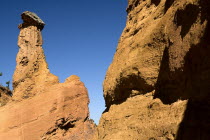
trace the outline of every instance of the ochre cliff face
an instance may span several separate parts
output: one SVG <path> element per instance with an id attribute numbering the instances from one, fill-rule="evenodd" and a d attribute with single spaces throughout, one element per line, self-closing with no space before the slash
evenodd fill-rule
<path id="1" fill-rule="evenodd" d="M 169 103 L 177 100 L 177 98 L 187 98 L 190 96 L 202 96 L 195 93 L 190 93 L 186 92 L 183 94 L 181 90 L 193 89 L 186 86 L 193 86 L 193 83 L 188 83 L 191 85 L 184 85 L 190 80 L 190 75 L 194 75 L 192 81 L 203 81 L 198 76 L 205 77 L 205 73 L 204 66 L 191 68 L 185 65 L 199 65 L 205 65 L 210 62 L 207 53 L 209 49 L 207 46 L 208 42 L 209 30 L 208 23 L 209 17 L 207 13 L 209 12 L 209 1 L 189 0 L 180 1 L 176 0 L 129 0 L 127 11 L 128 13 L 126 26 L 120 38 L 118 46 L 112 63 L 108 69 L 104 83 L 104 94 L 106 101 L 106 105 L 109 106 L 114 102 L 123 100 L 136 94 L 143 94 L 154 90 L 158 80 L 158 86 L 161 91 L 161 95 L 157 92 L 157 96 L 164 96 Z M 202 82 L 203 88 L 206 89 L 206 84 Z M 182 77 L 184 78 L 177 81 L 177 77 Z M 159 84 L 160 83 L 171 83 L 169 84 Z M 194 53 L 198 54 L 194 58 Z M 178 89 L 174 90 L 175 87 L 179 87 Z"/>
<path id="2" fill-rule="evenodd" d="M 42 40 L 41 31 L 44 27 L 44 23 L 36 14 L 27 11 L 22 14 L 22 18 L 24 23 L 19 25 L 20 31 L 18 39 L 19 52 L 16 59 L 17 63 L 13 78 L 13 88 L 14 88 L 12 100 L 4 106 L 0 108 L 0 140 L 49 140 L 54 139 L 83 140 L 87 140 L 91 139 L 95 131 L 95 125 L 89 118 L 89 108 L 88 110 L 89 99 L 87 90 L 78 76 L 73 75 L 66 79 L 65 83 L 59 83 L 58 78 L 52 74 L 50 72 L 47 65 L 42 47 Z"/>
<path id="3" fill-rule="evenodd" d="M 140 140 L 160 140 L 164 139 L 175 140 L 189 140 L 193 139 L 198 140 L 205 140 L 210 139 L 208 131 L 210 128 L 208 118 L 210 116 L 209 103 L 210 95 L 209 91 L 210 71 L 210 58 L 208 54 L 210 53 L 210 28 L 209 24 L 210 2 L 206 0 L 128 0 L 127 14 L 127 19 L 126 26 L 119 40 L 119 43 L 111 65 L 109 66 L 104 83 L 104 96 L 107 108 L 102 115 L 98 128 L 98 132 L 97 139 L 112 139 L 110 138 L 125 140 L 129 139 Z"/>

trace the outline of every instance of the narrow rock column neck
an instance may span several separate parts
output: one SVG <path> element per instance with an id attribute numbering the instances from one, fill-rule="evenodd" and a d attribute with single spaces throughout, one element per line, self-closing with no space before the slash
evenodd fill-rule
<path id="1" fill-rule="evenodd" d="M 43 43 L 42 39 L 42 35 L 40 29 L 39 29 L 35 26 L 29 26 L 26 28 L 22 28 L 20 29 L 20 33 L 18 39 L 18 45 L 21 49 L 22 48 L 30 46 L 33 50 L 34 48 L 34 47 L 40 46 L 41 47 Z"/>

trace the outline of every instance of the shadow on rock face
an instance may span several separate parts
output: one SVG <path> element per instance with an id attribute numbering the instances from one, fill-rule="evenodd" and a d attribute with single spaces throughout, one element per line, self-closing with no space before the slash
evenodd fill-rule
<path id="1" fill-rule="evenodd" d="M 186 6 L 184 10 L 178 10 L 176 13 L 175 18 L 174 20 L 177 25 L 177 26 L 181 26 L 181 32 L 180 34 L 182 38 L 183 39 L 189 31 L 191 27 L 195 22 L 198 16 L 199 12 L 199 7 L 196 5 L 195 5 L 190 4 Z"/>
<path id="2" fill-rule="evenodd" d="M 209 83 L 210 83 L 210 44 L 210 24 L 209 22 L 210 16 L 205 13 L 210 13 L 210 2 L 206 3 L 202 3 L 200 10 L 200 24 L 203 24 L 204 21 L 208 21 L 204 30 L 203 28 L 204 33 L 200 40 L 199 44 L 191 45 L 189 50 L 186 54 L 184 58 L 184 64 L 182 68 L 172 71 L 170 67 L 170 61 L 175 58 L 170 58 L 169 54 L 169 50 L 173 43 L 169 41 L 169 46 L 165 48 L 162 59 L 159 72 L 158 79 L 156 85 L 156 89 L 155 98 L 159 98 L 166 104 L 170 104 L 180 99 L 188 99 L 192 98 L 197 99 L 203 99 L 209 95 L 210 87 Z M 176 21 L 178 25 L 188 25 L 190 26 L 185 28 L 190 28 L 196 19 L 193 17 L 194 19 L 190 21 L 182 18 L 178 19 L 178 16 Z M 183 14 L 185 17 L 191 11 L 188 9 L 197 9 L 196 6 L 189 4 L 182 12 L 186 10 L 188 12 Z M 177 46 L 170 49 L 177 49 L 181 46 Z M 194 11 L 196 17 L 197 19 L 198 12 Z M 181 35 L 184 30 L 190 30 L 188 29 L 181 29 Z M 177 14 L 176 16 L 181 15 L 182 14 Z M 179 13 L 180 11 L 176 12 Z M 181 27 L 184 28 L 186 27 Z"/>
<path id="3" fill-rule="evenodd" d="M 204 2 L 201 4 L 201 8 L 199 12 L 197 7 L 190 5 L 186 6 L 185 10 L 177 12 L 177 25 L 181 25 L 182 27 L 180 35 L 184 37 L 189 30 L 192 25 L 191 23 L 195 22 L 195 17 L 190 17 L 193 19 L 187 20 L 183 18 L 188 15 L 186 14 L 190 12 L 195 16 L 200 13 L 201 25 L 204 21 L 208 21 L 205 30 L 204 28 L 204 33 L 198 44 L 191 46 L 189 50 L 186 54 L 184 58 L 184 64 L 182 69 L 178 69 L 174 71 L 170 71 L 170 63 L 169 50 L 170 46 L 165 49 L 162 60 L 159 74 L 156 86 L 155 98 L 160 98 L 164 104 L 170 104 L 180 99 L 187 99 L 188 101 L 187 107 L 182 121 L 180 124 L 178 132 L 176 136 L 176 140 L 210 140 L 210 134 L 209 132 L 210 128 L 210 120 L 209 122 L 210 114 L 210 58 L 210 28 L 209 17 L 206 13 L 210 13 L 210 2 Z M 185 11 L 188 12 L 184 14 L 180 14 Z M 182 15 L 183 17 L 178 17 Z M 194 9 L 194 11 L 191 10 Z"/>
<path id="4" fill-rule="evenodd" d="M 166 0 L 164 11 L 164 13 L 166 13 L 170 7 L 171 7 L 174 2 L 174 0 Z"/>
<path id="5" fill-rule="evenodd" d="M 160 4 L 161 0 L 152 0 L 150 1 L 156 5 L 154 6 L 158 6 Z"/>
<path id="6" fill-rule="evenodd" d="M 189 99 L 186 110 L 185 111 L 184 117 L 179 127 L 176 140 L 209 140 L 210 138 L 210 132 L 209 134 L 210 126 L 210 119 L 209 121 L 210 115 L 210 73 L 210 55 L 209 57 L 210 49 L 210 43 L 209 39 L 210 35 L 210 28 L 209 23 L 208 23 L 204 37 L 201 43 L 196 46 L 193 47 L 193 48 L 188 54 L 186 58 L 186 76 L 188 71 L 189 72 L 188 77 L 188 85 L 191 85 L 188 90 L 188 86 L 186 90 L 188 93 L 187 99 Z"/>
<path id="7" fill-rule="evenodd" d="M 105 112 L 109 110 L 109 107 L 113 104 L 120 104 L 124 102 L 127 98 L 142 94 L 145 94 L 154 90 L 154 87 L 146 83 L 146 82 L 142 77 L 141 79 L 140 73 L 136 67 L 131 67 L 133 68 L 126 69 L 123 71 L 131 71 L 134 73 L 125 76 L 125 75 L 122 74 L 125 72 L 121 73 L 121 75 L 119 81 L 114 91 L 114 98 L 112 98 L 113 95 L 110 96 L 108 93 L 105 98 L 106 102 L 106 106 L 107 108 L 105 111 Z"/>
<path id="8" fill-rule="evenodd" d="M 180 124 L 176 139 L 177 140 L 209 140 L 210 138 L 210 132 L 209 134 L 210 126 L 210 119 L 209 121 L 210 115 L 210 107 L 209 109 L 210 103 L 209 97 L 207 100 L 204 100 L 198 101 L 190 99 L 188 102 L 187 107 L 185 111 L 184 117 L 181 123 Z"/>

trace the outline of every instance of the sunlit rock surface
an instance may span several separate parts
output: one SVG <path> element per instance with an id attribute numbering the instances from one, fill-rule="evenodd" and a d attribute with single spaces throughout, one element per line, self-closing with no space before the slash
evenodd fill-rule
<path id="1" fill-rule="evenodd" d="M 201 140 L 206 140 L 210 139 L 210 127 L 208 119 L 210 115 L 209 100 L 210 95 L 209 91 L 210 71 L 210 59 L 209 55 L 210 51 L 210 29 L 209 22 L 210 2 L 207 0 L 199 1 L 201 0 L 128 0 L 127 14 L 127 19 L 126 26 L 120 38 L 112 63 L 109 67 L 104 82 L 104 96 L 107 108 L 102 115 L 98 128 L 96 139 L 102 139 L 107 140 L 112 139 L 129 140 L 127 139 L 138 140 Z"/>
<path id="2" fill-rule="evenodd" d="M 89 118 L 89 108 L 88 110 L 89 99 L 87 90 L 78 76 L 73 75 L 66 79 L 65 83 L 59 83 L 58 77 L 50 73 L 42 47 L 43 42 L 41 32 L 44 26 L 44 22 L 35 14 L 27 11 L 22 14 L 23 23 L 19 25 L 20 33 L 18 37 L 18 41 L 19 51 L 16 60 L 17 63 L 13 78 L 13 94 L 12 101 L 0 108 L 0 140 L 35 140 L 44 139 L 42 140 L 57 139 L 82 140 L 91 139 L 95 131 L 95 124 Z"/>

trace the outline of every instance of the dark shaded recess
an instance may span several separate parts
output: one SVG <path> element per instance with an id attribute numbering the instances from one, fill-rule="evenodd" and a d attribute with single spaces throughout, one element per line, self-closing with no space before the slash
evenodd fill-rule
<path id="1" fill-rule="evenodd" d="M 10 89 L 7 93 L 8 95 L 12 97 L 13 95 L 12 91 Z"/>
<path id="2" fill-rule="evenodd" d="M 179 126 L 179 129 L 177 135 L 176 140 L 210 140 L 210 119 L 210 101 L 209 99 L 198 101 L 190 99 L 189 99 L 186 110 L 184 114 L 184 117 L 182 121 Z"/>
<path id="3" fill-rule="evenodd" d="M 13 94 L 11 90 L 6 87 L 0 86 L 0 90 L 6 94 L 7 95 L 12 96 Z M 1 98 L 1 94 L 0 92 L 0 96 Z"/>
<path id="4" fill-rule="evenodd" d="M 170 7 L 171 7 L 175 0 L 166 0 L 164 11 L 164 13 L 166 13 Z"/>
<path id="5" fill-rule="evenodd" d="M 25 66 L 27 66 L 29 61 L 28 57 L 26 56 L 25 56 L 21 59 L 20 64 L 20 65 Z"/>
<path id="6" fill-rule="evenodd" d="M 210 107 L 209 109 L 210 101 L 210 38 L 210 32 L 209 15 L 206 13 L 210 13 L 210 2 L 204 1 L 206 2 L 200 1 L 201 10 L 200 8 L 201 16 L 201 25 L 206 19 L 207 23 L 206 28 L 202 30 L 204 30 L 204 34 L 200 40 L 198 44 L 191 46 L 189 50 L 184 58 L 184 65 L 182 70 L 178 69 L 174 71 L 171 71 L 169 65 L 170 61 L 169 56 L 170 49 L 175 49 L 181 46 L 171 47 L 173 44 L 169 42 L 169 47 L 165 48 L 163 56 L 156 86 L 155 98 L 160 98 L 164 104 L 170 104 L 177 101 L 179 99 L 188 99 L 188 103 L 185 112 L 183 120 L 180 124 L 178 132 L 176 135 L 176 140 L 210 140 L 210 124 L 209 120 L 210 116 Z M 187 32 L 193 23 L 192 22 L 196 20 L 192 15 L 197 17 L 198 10 L 197 6 L 189 5 L 186 9 L 180 12 L 188 11 L 186 13 L 192 12 L 192 14 L 188 15 L 185 13 L 181 13 L 185 15 L 179 19 L 178 18 L 177 24 L 183 26 L 188 26 L 183 28 L 183 33 Z M 186 15 L 194 19 L 191 20 L 188 18 L 185 19 Z M 190 21 L 190 24 L 186 23 Z M 192 11 L 188 10 L 191 9 Z"/>
<path id="7" fill-rule="evenodd" d="M 159 74 L 156 86 L 156 90 L 155 97 L 161 98 L 160 99 L 164 102 L 162 103 L 168 104 L 172 103 L 178 100 L 179 99 L 188 99 L 192 97 L 194 98 L 201 99 L 205 98 L 206 96 L 210 94 L 210 45 L 208 40 L 209 36 L 209 25 L 206 29 L 206 32 L 200 43 L 196 45 L 191 47 L 189 51 L 186 55 L 184 59 L 185 63 L 183 69 L 183 71 L 179 70 L 174 71 L 170 71 L 169 62 L 169 49 L 171 48 L 165 48 L 162 60 Z"/>
<path id="8" fill-rule="evenodd" d="M 140 1 L 141 0 L 135 0 L 130 6 L 129 4 L 126 10 L 127 14 L 128 13 L 132 10 L 139 5 Z"/>
<path id="9" fill-rule="evenodd" d="M 62 129 L 66 131 L 69 129 L 74 127 L 75 126 L 74 122 L 75 124 L 76 120 L 71 121 L 67 121 L 65 118 L 61 118 L 60 120 L 59 118 L 58 125 L 57 123 L 58 128 Z"/>
<path id="10" fill-rule="evenodd" d="M 156 89 L 155 90 L 154 98 L 160 98 L 164 104 L 169 104 L 175 102 L 177 99 L 172 96 L 175 94 L 176 96 L 176 91 L 173 95 L 173 93 L 170 92 L 172 91 L 172 92 L 177 90 L 177 86 L 173 86 L 174 84 L 173 75 L 170 71 L 169 64 L 169 49 L 167 46 L 164 50 L 162 59 L 159 73 L 156 85 L 155 86 Z M 166 94 L 170 93 L 170 96 Z M 172 88 L 173 90 L 171 90 Z"/>
<path id="11" fill-rule="evenodd" d="M 135 29 L 132 34 L 133 36 L 137 34 L 140 30 L 141 29 Z"/>
<path id="12" fill-rule="evenodd" d="M 210 41 L 208 40 L 210 31 L 208 26 L 206 29 L 206 33 L 204 37 L 201 42 L 197 45 L 191 47 L 185 58 L 185 63 L 183 71 L 177 70 L 174 72 L 170 71 L 169 64 L 169 48 L 165 49 L 157 82 L 156 87 L 155 98 L 160 98 L 164 104 L 170 104 L 180 99 L 189 99 L 186 110 L 185 111 L 184 118 L 179 126 L 179 130 L 177 134 L 177 140 L 210 140 L 210 132 L 209 134 L 210 126 L 209 120 L 210 116 L 210 102 L 209 104 L 210 98 Z"/>
<path id="13" fill-rule="evenodd" d="M 134 4 L 134 8 L 137 7 L 140 1 L 141 0 L 136 0 Z"/>
<path id="14" fill-rule="evenodd" d="M 74 127 L 75 126 L 74 122 L 69 122 L 64 125 L 60 126 L 60 128 L 66 131 L 69 129 Z"/>
<path id="15" fill-rule="evenodd" d="M 171 48 L 170 46 L 173 45 L 169 40 L 169 47 L 166 47 L 164 51 L 162 59 L 156 87 L 155 97 L 160 99 L 166 104 L 170 104 L 178 100 L 179 99 L 188 99 L 191 97 L 198 98 L 202 98 L 209 94 L 210 90 L 210 38 L 210 31 L 209 22 L 204 30 L 204 34 L 202 38 L 200 39 L 200 43 L 193 46 L 191 46 L 190 50 L 189 50 L 184 59 L 185 64 L 184 65 L 182 70 L 176 69 L 178 70 L 172 71 L 170 70 L 169 63 L 169 50 L 172 49 L 176 49 L 176 47 Z M 209 18 L 208 14 L 205 12 L 209 13 L 209 9 L 204 6 L 201 7 L 207 10 L 201 10 L 201 19 L 205 19 L 208 20 Z M 193 7 L 195 6 L 191 6 L 189 7 Z"/>
<path id="16" fill-rule="evenodd" d="M 181 26 L 181 32 L 180 34 L 182 38 L 186 36 L 186 35 L 189 31 L 192 25 L 196 22 L 199 12 L 200 11 L 198 6 L 196 5 L 195 5 L 190 4 L 186 6 L 184 10 L 178 10 L 175 15 L 174 20 L 174 21 L 177 26 Z"/>
<path id="17" fill-rule="evenodd" d="M 66 118 L 62 118 L 58 120 L 59 122 L 60 123 L 56 124 L 56 127 L 47 131 L 46 135 L 50 135 L 56 132 L 59 128 L 63 130 L 68 131 L 69 129 L 74 127 L 75 125 L 76 120 L 66 122 L 68 121 L 64 119 Z"/>
<path id="18" fill-rule="evenodd" d="M 193 85 L 192 86 L 193 92 L 195 89 L 195 93 L 198 94 L 199 98 L 194 96 L 190 97 L 185 112 L 184 117 L 181 123 L 180 124 L 176 139 L 177 140 L 210 140 L 210 86 L 210 55 L 209 57 L 210 49 L 210 16 L 208 15 L 210 12 L 210 1 L 205 0 L 201 0 L 200 2 L 199 0 L 201 7 L 201 25 L 206 19 L 207 21 L 207 27 L 206 27 L 204 36 L 202 38 L 200 43 L 192 48 L 195 49 L 191 51 L 191 57 L 187 57 L 188 59 L 188 65 L 192 63 L 192 69 L 193 67 L 192 72 L 196 71 L 197 73 L 196 77 L 198 78 L 194 80 L 200 80 L 198 81 L 192 81 Z M 193 57 L 197 57 L 193 59 L 197 59 L 197 63 L 194 62 L 189 59 Z M 202 55 L 199 60 L 199 55 Z M 195 64 L 197 65 L 197 70 L 195 65 Z M 192 77 L 194 77 L 193 74 Z"/>
<path id="19" fill-rule="evenodd" d="M 132 90 L 138 91 L 140 95 L 141 94 L 145 94 L 154 90 L 154 87 L 150 85 L 147 84 L 145 80 L 140 77 L 138 73 L 138 75 L 133 74 L 126 77 L 120 76 L 122 77 L 118 80 L 120 81 L 119 85 L 117 85 L 115 90 L 114 91 L 114 99 L 108 94 L 105 98 L 107 110 L 106 108 L 105 112 L 109 110 L 109 107 L 113 104 L 120 104 L 124 102 L 128 98 L 137 95 L 132 95 Z"/>
<path id="20" fill-rule="evenodd" d="M 158 6 L 161 1 L 162 0 L 151 0 L 151 3 L 155 4 L 155 6 Z"/>
<path id="21" fill-rule="evenodd" d="M 132 5 L 130 5 L 126 8 L 126 12 L 129 13 L 132 9 Z"/>

